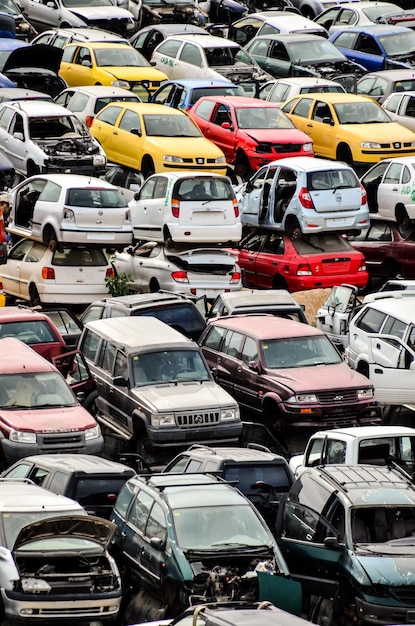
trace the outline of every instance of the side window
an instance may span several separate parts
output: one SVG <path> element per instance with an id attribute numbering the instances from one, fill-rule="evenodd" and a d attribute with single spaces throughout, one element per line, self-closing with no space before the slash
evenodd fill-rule
<path id="1" fill-rule="evenodd" d="M 355 326 L 368 333 L 379 333 L 382 325 L 386 317 L 386 314 L 370 307 L 368 307 L 361 315 L 358 320 L 356 320 Z"/>
<path id="2" fill-rule="evenodd" d="M 184 472 L 188 462 L 189 458 L 188 456 L 182 456 L 177 460 L 175 464 L 169 467 L 168 472 L 169 473 L 182 473 Z"/>
<path id="3" fill-rule="evenodd" d="M 140 200 L 148 200 L 153 198 L 156 185 L 157 177 L 152 177 L 154 178 L 149 179 L 143 186 L 140 191 Z"/>
<path id="4" fill-rule="evenodd" d="M 167 179 L 164 177 L 157 177 L 156 180 L 154 195 L 155 200 L 156 198 L 160 199 L 166 197 L 167 187 Z"/>
<path id="5" fill-rule="evenodd" d="M 411 178 L 411 174 L 408 167 L 405 164 L 404 169 L 402 176 L 402 184 L 407 184 L 410 182 Z"/>
<path id="6" fill-rule="evenodd" d="M 68 45 L 70 46 L 66 46 L 63 50 L 62 62 L 71 63 L 73 63 L 73 61 L 75 54 L 77 50 L 77 46 L 75 45 Z"/>
<path id="7" fill-rule="evenodd" d="M 22 134 L 24 139 L 24 126 L 23 119 L 22 115 L 18 114 L 17 113 L 14 117 L 10 126 L 10 134 L 18 133 Z"/>
<path id="8" fill-rule="evenodd" d="M 180 54 L 179 59 L 181 61 L 188 63 L 197 67 L 202 67 L 202 57 L 200 49 L 196 46 L 192 44 L 186 43 L 183 48 Z"/>
<path id="9" fill-rule="evenodd" d="M 402 164 L 396 163 L 392 163 L 388 169 L 384 177 L 383 183 L 386 184 L 399 184 L 401 175 L 402 168 Z"/>
<path id="10" fill-rule="evenodd" d="M 62 190 L 61 186 L 51 181 L 48 181 L 45 186 L 41 192 L 39 196 L 39 200 L 50 202 L 57 202 L 59 199 Z"/>
<path id="11" fill-rule="evenodd" d="M 282 83 L 281 84 L 277 84 L 275 88 L 272 92 L 269 98 L 269 101 L 274 102 L 283 102 L 288 99 L 288 95 L 290 91 L 290 86 L 286 84 Z"/>
<path id="12" fill-rule="evenodd" d="M 378 44 L 373 37 L 365 34 L 360 34 L 357 40 L 355 48 L 356 50 L 367 54 L 380 55 L 382 54 Z"/>
<path id="13" fill-rule="evenodd" d="M 267 237 L 267 238 L 263 248 L 262 252 L 270 254 L 275 254 L 280 255 L 284 254 L 285 247 L 283 238 L 280 235 L 272 234 Z"/>
<path id="14" fill-rule="evenodd" d="M 336 47 L 342 47 L 348 49 L 353 49 L 354 47 L 354 43 L 356 39 L 356 34 L 353 32 L 350 33 L 346 31 L 347 32 L 343 32 L 336 38 L 334 44 L 335 42 Z"/>
<path id="15" fill-rule="evenodd" d="M 145 528 L 149 514 L 151 508 L 154 502 L 154 498 L 149 494 L 142 490 L 138 494 L 131 507 L 128 517 L 128 522 L 144 533 Z"/>
<path id="16" fill-rule="evenodd" d="M 135 130 L 141 133 L 141 129 L 140 120 L 138 114 L 130 110 L 126 110 L 121 119 L 119 124 L 119 128 L 128 132 Z"/>
<path id="17" fill-rule="evenodd" d="M 87 62 L 91 62 L 91 54 L 88 48 L 82 47 L 80 47 L 78 53 L 75 57 L 74 60 L 75 60 L 75 64 L 82 65 L 84 61 Z"/>
<path id="18" fill-rule="evenodd" d="M 100 340 L 100 337 L 93 332 L 87 329 L 84 334 L 80 348 L 85 357 L 90 360 L 94 361 Z"/>
<path id="19" fill-rule="evenodd" d="M 319 122 L 323 122 L 323 119 L 327 118 L 331 120 L 332 120 L 332 116 L 329 105 L 327 103 L 323 102 L 317 102 L 314 109 L 313 114 L 312 116 L 314 120 Z"/>
<path id="20" fill-rule="evenodd" d="M 251 361 L 258 361 L 258 353 L 256 341 L 251 337 L 246 337 L 241 353 L 241 360 L 248 366 Z"/>
<path id="21" fill-rule="evenodd" d="M 331 507 L 331 511 L 327 515 L 327 519 L 328 521 L 336 531 L 337 537 L 339 542 L 344 542 L 345 532 L 345 528 L 346 516 L 344 506 L 340 502 L 336 501 L 333 507 Z"/>
<path id="22" fill-rule="evenodd" d="M 275 42 L 271 49 L 270 56 L 272 58 L 289 62 L 290 60 L 288 53 L 283 43 L 279 42 Z"/>
<path id="23" fill-rule="evenodd" d="M 316 538 L 316 533 L 320 516 L 314 511 L 302 505 L 291 502 L 285 502 L 284 509 L 282 533 L 284 537 L 302 541 L 315 542 Z"/>
<path id="24" fill-rule="evenodd" d="M 237 332 L 233 331 L 229 331 L 226 335 L 225 340 L 223 347 L 222 352 L 227 354 L 232 357 L 237 358 L 239 357 L 241 343 L 243 339 L 243 335 Z"/>
<path id="25" fill-rule="evenodd" d="M 329 464 L 340 464 L 345 463 L 346 445 L 344 441 L 337 440 L 327 439 L 327 445 L 325 462 Z"/>
<path id="26" fill-rule="evenodd" d="M 167 527 L 164 512 L 162 506 L 156 502 L 152 508 L 149 516 L 145 532 L 146 536 L 150 538 L 156 537 L 166 541 L 167 533 Z"/>
<path id="27" fill-rule="evenodd" d="M 384 104 L 384 108 L 388 111 L 395 113 L 397 112 L 398 106 L 402 98 L 401 94 L 396 94 L 392 96 L 391 96 L 387 103 Z"/>
<path id="28" fill-rule="evenodd" d="M 97 120 L 104 122 L 111 125 L 115 125 L 118 118 L 123 108 L 116 106 L 112 106 L 102 110 L 96 117 Z"/>
<path id="29" fill-rule="evenodd" d="M 226 329 L 222 328 L 218 326 L 212 326 L 205 337 L 202 345 L 209 348 L 219 351 L 222 340 L 224 335 L 225 335 Z"/>
<path id="30" fill-rule="evenodd" d="M 14 109 L 7 107 L 3 107 L 3 110 L 0 111 L 0 128 L 7 130 L 9 125 L 10 120 L 14 113 Z"/>
<path id="31" fill-rule="evenodd" d="M 376 241 L 374 242 L 383 241 L 392 241 L 392 234 L 390 226 L 386 223 L 373 223 L 370 228 L 368 236 L 366 238 L 367 241 Z"/>
<path id="32" fill-rule="evenodd" d="M 115 356 L 116 351 L 116 347 L 108 341 L 102 341 L 101 347 L 98 359 L 97 365 L 106 371 L 112 373 Z"/>
<path id="33" fill-rule="evenodd" d="M 230 107 L 222 104 L 218 108 L 213 118 L 212 119 L 212 123 L 216 124 L 216 125 L 220 126 L 224 123 L 232 123 L 232 120 L 230 111 Z"/>
<path id="34" fill-rule="evenodd" d="M 205 100 L 207 101 L 203 101 L 197 106 L 196 111 L 196 113 L 200 118 L 206 120 L 204 121 L 209 121 L 214 107 L 215 107 L 215 101 L 211 101 Z M 1 119 L 0 122 L 1 124 Z"/>
<path id="35" fill-rule="evenodd" d="M 306 454 L 305 463 L 306 466 L 316 466 L 322 464 L 322 453 L 324 445 L 325 438 L 315 438 L 311 443 L 307 450 Z"/>
<path id="36" fill-rule="evenodd" d="M 407 329 L 407 324 L 398 319 L 394 318 L 393 316 L 389 316 L 384 325 L 382 329 L 382 334 L 387 334 L 395 336 L 403 340 L 403 338 Z"/>
<path id="37" fill-rule="evenodd" d="M 114 508 L 120 515 L 123 518 L 125 518 L 128 509 L 133 498 L 137 492 L 137 488 L 132 484 L 127 482 L 121 489 L 118 495 Z"/>
<path id="38" fill-rule="evenodd" d="M 128 379 L 129 375 L 128 374 L 128 363 L 126 355 L 121 352 L 122 351 L 117 351 L 115 360 L 114 373 L 114 377 L 119 376 L 124 377 L 122 378 Z"/>
<path id="39" fill-rule="evenodd" d="M 298 116 L 307 118 L 309 115 L 310 110 L 313 103 L 313 100 L 306 98 L 301 98 L 298 102 L 297 104 L 292 111 L 292 114 Z"/>
<path id="40" fill-rule="evenodd" d="M 45 479 L 50 473 L 48 470 L 41 468 L 37 468 L 35 467 L 28 477 L 31 480 L 37 485 L 40 486 L 42 485 Z"/>
<path id="41" fill-rule="evenodd" d="M 166 41 L 158 47 L 157 53 L 163 56 L 164 55 L 172 58 L 176 58 L 178 51 L 182 44 L 181 40 L 172 40 L 170 41 Z"/>

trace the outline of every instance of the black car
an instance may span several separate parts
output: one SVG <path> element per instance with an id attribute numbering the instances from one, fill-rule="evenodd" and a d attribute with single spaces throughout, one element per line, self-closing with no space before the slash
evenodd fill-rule
<path id="1" fill-rule="evenodd" d="M 2 473 L 1 478 L 10 480 L 15 479 L 26 479 L 54 493 L 63 495 L 79 502 L 89 514 L 109 519 L 118 493 L 126 481 L 137 473 L 135 469 L 123 464 L 93 455 L 81 454 L 49 454 L 29 456 L 24 458 L 15 463 Z"/>
<path id="2" fill-rule="evenodd" d="M 43 92 L 53 97 L 57 96 L 61 91 L 67 87 L 66 83 L 58 74 L 63 51 L 64 50 L 43 44 L 36 44 L 15 49 L 8 57 L 1 71 L 7 78 L 15 83 L 17 87 Z"/>
<path id="3" fill-rule="evenodd" d="M 348 92 L 355 91 L 356 82 L 367 70 L 361 65 L 349 60 L 331 43 L 321 36 L 309 34 L 299 34 L 277 35 L 273 34 L 258 36 L 251 40 L 244 48 L 266 72 L 278 78 L 293 76 L 319 76 L 326 79 L 332 79 L 341 83 Z"/>

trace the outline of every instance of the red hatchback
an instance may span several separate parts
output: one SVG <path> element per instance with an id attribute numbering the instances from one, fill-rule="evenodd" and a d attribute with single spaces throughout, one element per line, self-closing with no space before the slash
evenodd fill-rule
<path id="1" fill-rule="evenodd" d="M 309 136 L 297 129 L 288 117 L 275 104 L 254 98 L 235 96 L 207 96 L 199 99 L 189 112 L 190 117 L 197 123 L 205 137 L 212 141 L 224 152 L 227 162 L 236 166 L 241 175 L 250 171 L 254 171 L 274 160 L 290 156 L 314 156 L 313 144 Z"/>
<path id="2" fill-rule="evenodd" d="M 238 258 L 238 263 L 243 273 L 244 285 L 253 288 L 284 288 L 292 292 L 318 288 L 328 288 L 345 282 L 353 284 L 360 288 L 364 288 L 368 281 L 368 275 L 363 254 L 354 249 L 339 235 L 332 233 L 305 235 L 300 239 L 291 239 L 287 234 L 261 231 L 248 235 L 232 253 Z"/>

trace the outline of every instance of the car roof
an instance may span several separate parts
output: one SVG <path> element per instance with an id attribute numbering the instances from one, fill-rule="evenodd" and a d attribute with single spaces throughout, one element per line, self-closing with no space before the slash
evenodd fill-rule
<path id="1" fill-rule="evenodd" d="M 339 33 L 347 32 L 351 32 L 368 33 L 379 36 L 389 35 L 400 34 L 407 32 L 411 32 L 412 29 L 405 27 L 386 24 L 367 24 L 369 25 L 355 26 L 347 26 L 341 29 L 336 31 L 332 36 L 337 38 Z M 399 11 L 399 8 L 396 10 Z"/>
<path id="2" fill-rule="evenodd" d="M 183 24 L 173 23 L 161 23 L 157 24 L 151 24 L 141 29 L 131 37 L 135 39 L 139 34 L 153 30 L 158 30 L 161 32 L 172 34 L 186 34 L 186 32 L 198 34 L 203 35 L 210 35 L 208 31 L 202 27 L 193 24 L 189 24 L 181 23 Z"/>
<path id="3" fill-rule="evenodd" d="M 407 69 L 380 70 L 379 71 L 366 73 L 363 77 L 359 79 L 359 81 L 374 76 L 379 77 L 383 77 L 392 81 L 402 79 L 400 80 L 415 79 L 415 73 L 413 69 Z"/>
<path id="4" fill-rule="evenodd" d="M 251 18 L 255 17 L 261 19 L 265 23 L 278 26 L 279 25 L 297 30 L 308 28 L 315 30 L 320 30 L 326 33 L 326 29 L 312 20 L 296 13 L 285 11 L 265 11 L 252 14 L 248 14 L 246 17 L 241 19 Z"/>
<path id="5" fill-rule="evenodd" d="M 415 317 L 415 294 L 410 290 L 404 290 L 402 291 L 389 291 L 372 294 L 365 296 L 363 304 L 375 309 L 386 314 L 390 314 L 395 316 L 400 320 L 409 324 L 413 324 Z"/>
<path id="6" fill-rule="evenodd" d="M 414 95 L 415 97 L 415 90 L 404 90 L 406 91 L 391 92 L 388 97 L 389 98 L 393 95 L 407 96 L 408 95 L 413 97 Z M 415 75 L 413 77 L 415 80 Z"/>
<path id="7" fill-rule="evenodd" d="M 226 179 L 228 178 L 224 175 L 212 172 L 205 172 L 194 170 L 195 171 L 183 170 L 182 171 L 172 172 L 161 172 L 151 175 L 151 178 L 162 176 L 173 179 L 199 179 L 203 178 Z M 149 241 L 145 243 L 150 243 Z"/>
<path id="8" fill-rule="evenodd" d="M 16 88 L 4 87 L 0 89 L 0 96 L 6 96 L 13 100 L 24 99 L 48 99 L 52 100 L 52 97 L 48 94 L 38 91 L 30 89 L 16 87 Z"/>
<path id="9" fill-rule="evenodd" d="M 388 2 L 376 1 L 375 5 L 372 0 L 355 0 L 352 2 L 338 3 L 333 6 L 329 7 L 330 9 L 337 8 L 344 8 L 342 9 L 351 8 L 355 8 L 358 10 L 363 10 L 367 8 L 372 8 L 375 6 L 381 7 L 384 6 L 395 6 L 398 11 L 399 7 L 395 4 Z"/>
<path id="10" fill-rule="evenodd" d="M 213 48 L 218 47 L 222 48 L 227 47 L 240 48 L 239 44 L 231 40 L 224 38 L 216 36 L 211 35 L 207 38 L 206 35 L 190 34 L 187 35 L 183 34 L 184 35 L 172 36 L 170 38 L 182 41 L 190 41 L 194 42 L 198 44 L 203 48 Z M 160 42 L 159 46 L 160 45 L 164 42 Z"/>
<path id="11" fill-rule="evenodd" d="M 96 49 L 119 49 L 121 45 L 124 49 L 126 47 L 130 50 L 135 50 L 127 40 L 125 41 L 78 41 L 74 40 L 64 46 L 64 48 L 72 46 L 79 46 L 81 45 L 87 48 Z"/>
<path id="12" fill-rule="evenodd" d="M 302 94 L 296 95 L 291 97 L 288 102 L 301 98 L 316 99 L 328 102 L 333 104 L 350 102 L 353 103 L 370 102 L 375 103 L 372 99 L 367 96 L 362 95 L 358 95 L 350 93 L 333 93 L 324 92 L 320 93 L 312 93 Z"/>
<path id="13" fill-rule="evenodd" d="M 311 41 L 326 41 L 328 40 L 322 39 L 321 35 L 317 35 L 306 32 L 302 33 L 272 34 L 262 35 L 258 35 L 248 43 L 260 40 L 275 40 L 282 41 L 286 43 L 292 42 Z"/>
<path id="14" fill-rule="evenodd" d="M 204 96 L 199 99 L 196 104 L 199 104 L 202 100 L 205 101 L 205 100 L 224 103 L 229 104 L 235 107 L 248 108 L 274 108 L 272 109 L 280 108 L 274 103 L 270 102 L 257 98 L 241 96 L 222 96 Z"/>
<path id="15" fill-rule="evenodd" d="M 325 334 L 318 329 L 309 325 L 289 319 L 281 318 L 270 315 L 250 315 L 230 316 L 212 320 L 209 326 L 219 326 L 229 328 L 237 331 L 244 332 L 260 340 L 266 340 L 295 337 L 316 336 L 321 336 Z"/>
<path id="16" fill-rule="evenodd" d="M 194 444 L 189 449 L 182 452 L 181 454 L 191 457 L 208 457 L 227 461 L 244 462 L 269 462 L 282 461 L 285 465 L 285 460 L 282 456 L 266 451 L 248 447 L 211 447 L 198 444 Z"/>
<path id="17" fill-rule="evenodd" d="M 190 298 L 179 296 L 175 294 L 158 292 L 156 293 L 141 293 L 131 294 L 124 296 L 117 296 L 105 298 L 98 301 L 93 302 L 92 305 L 103 304 L 117 304 L 129 309 L 140 308 L 144 308 L 147 306 L 153 306 L 159 304 L 162 306 L 167 303 L 172 304 L 181 304 L 185 302 L 190 302 L 192 306 L 194 304 Z"/>
<path id="18" fill-rule="evenodd" d="M 198 611 L 198 616 L 203 616 L 203 618 L 209 626 L 221 625 L 226 626 L 256 626 L 259 624 L 263 626 L 305 626 L 310 623 L 303 618 L 276 607 L 259 606 L 246 608 L 239 603 L 234 607 L 229 603 L 222 606 L 211 606 L 207 605 L 206 607 L 194 606 L 186 610 L 186 615 L 190 616 Z M 165 622 L 152 622 L 151 626 L 156 626 Z M 191 623 L 190 618 L 184 618 L 183 623 Z"/>
<path id="19" fill-rule="evenodd" d="M 84 511 L 83 507 L 77 502 L 65 496 L 51 492 L 39 486 L 30 483 L 13 481 L 8 479 L 0 479 L 0 512 L 13 511 L 34 511 L 32 510 L 46 511 L 50 510 L 63 511 L 78 509 L 81 513 Z"/>
<path id="20" fill-rule="evenodd" d="M 333 438 L 338 435 L 344 435 L 352 438 L 361 439 L 373 437 L 384 437 L 405 435 L 410 436 L 415 436 L 415 428 L 396 425 L 392 426 L 382 425 L 376 426 L 364 426 L 323 430 L 315 432 L 312 436 L 332 436 Z"/>
<path id="21" fill-rule="evenodd" d="M 167 107 L 161 104 L 138 102 L 111 102 L 98 113 L 100 113 L 104 110 L 109 107 L 121 107 L 135 112 L 139 114 L 149 114 L 172 115 L 182 116 L 186 115 L 183 111 L 176 109 L 172 107 Z"/>
<path id="22" fill-rule="evenodd" d="M 127 473 L 133 475 L 136 473 L 131 467 L 115 461 L 106 458 L 93 455 L 83 454 L 65 454 L 60 453 L 54 454 L 33 455 L 22 458 L 17 463 L 25 462 L 30 463 L 51 469 L 56 468 L 69 471 L 74 471 L 88 474 L 99 473 L 114 474 Z"/>
<path id="23" fill-rule="evenodd" d="M 91 85 L 87 86 L 83 86 L 69 87 L 63 90 L 60 95 L 63 93 L 70 92 L 83 93 L 94 96 L 101 96 L 103 95 L 108 96 L 112 95 L 117 96 L 135 96 L 136 94 L 127 89 L 119 87 L 108 86 L 102 85 Z M 1 96 L 1 89 L 0 94 Z"/>
<path id="24" fill-rule="evenodd" d="M 162 86 L 165 86 L 171 84 L 175 84 L 180 85 L 191 88 L 206 87 L 224 87 L 235 87 L 235 88 L 239 87 L 230 81 L 217 79 L 213 79 L 211 80 L 207 78 L 203 79 L 184 79 L 174 79 L 164 82 Z"/>
<path id="25" fill-rule="evenodd" d="M 299 76 L 301 77 L 288 77 L 277 79 L 274 83 L 283 84 L 298 85 L 302 86 L 315 85 L 320 85 L 324 86 L 329 85 L 337 85 L 341 84 L 334 80 L 330 80 L 322 78 L 315 76 L 309 76 L 305 77 Z"/>
<path id="26" fill-rule="evenodd" d="M 73 113 L 64 107 L 53 102 L 48 102 L 37 100 L 21 100 L 17 101 L 13 101 L 1 103 L 0 107 L 6 106 L 20 109 L 28 115 L 35 117 L 52 117 L 57 115 L 74 117 Z"/>
<path id="27" fill-rule="evenodd" d="M 125 41 L 125 38 L 112 32 L 97 28 L 77 27 L 72 28 L 65 28 L 49 29 L 39 34 L 39 36 L 47 34 L 58 34 L 74 36 L 78 37 L 81 39 L 89 40 L 90 37 L 97 37 L 97 39 L 116 41 Z"/>
<path id="28" fill-rule="evenodd" d="M 0 323 L 5 323 L 9 322 L 22 321 L 44 320 L 49 324 L 49 319 L 47 315 L 40 311 L 38 311 L 27 306 L 19 306 L 14 306 L 0 307 Z"/>
<path id="29" fill-rule="evenodd" d="M 0 370 L 2 375 L 11 374 L 19 374 L 57 371 L 54 365 L 47 360 L 26 344 L 14 337 L 5 337 L 0 339 Z"/>
<path id="30" fill-rule="evenodd" d="M 252 289 L 244 289 L 240 291 L 228 292 L 223 292 L 220 296 L 223 302 L 233 307 L 255 305 L 272 305 L 279 304 L 283 305 L 290 304 L 299 305 L 288 291 L 283 289 L 266 290 Z"/>
<path id="31" fill-rule="evenodd" d="M 269 164 L 274 166 L 278 165 L 296 168 L 306 171 L 315 171 L 339 169 L 352 169 L 347 164 L 340 161 L 333 162 L 323 158 L 315 157 L 311 158 L 307 156 L 300 156 L 298 157 L 285 157 L 281 159 L 270 162 Z M 313 94 L 307 94 L 308 96 Z"/>
<path id="32" fill-rule="evenodd" d="M 103 179 L 91 176 L 88 176 L 80 174 L 53 173 L 51 174 L 37 174 L 32 177 L 34 179 L 41 179 L 56 182 L 60 186 L 69 188 L 76 187 L 80 187 L 84 189 L 92 187 L 93 189 L 100 188 L 111 189 L 113 190 L 118 188 L 116 186 Z M 24 180 L 25 185 L 28 178 Z"/>

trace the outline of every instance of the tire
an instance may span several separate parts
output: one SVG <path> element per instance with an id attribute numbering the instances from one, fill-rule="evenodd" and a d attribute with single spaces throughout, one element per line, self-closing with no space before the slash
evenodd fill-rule
<path id="1" fill-rule="evenodd" d="M 314 11 L 308 6 L 304 6 L 301 11 L 302 15 L 308 19 L 312 20 L 316 17 Z"/>
<path id="2" fill-rule="evenodd" d="M 140 430 L 135 438 L 135 443 L 136 453 L 140 455 L 149 466 L 157 462 L 157 454 L 155 449 L 145 430 Z"/>
<path id="3" fill-rule="evenodd" d="M 352 153 L 349 146 L 346 144 L 340 144 L 337 149 L 336 155 L 336 159 L 344 162 L 348 165 L 352 167 L 354 167 L 354 163 Z"/>
<path id="4" fill-rule="evenodd" d="M 95 418 L 98 413 L 98 409 L 96 405 L 96 398 L 98 397 L 98 393 L 99 392 L 96 391 L 92 392 L 88 395 L 83 403 L 83 407 Z"/>
<path id="5" fill-rule="evenodd" d="M 146 155 L 143 159 L 141 169 L 142 174 L 145 179 L 147 179 L 147 178 L 155 173 L 155 168 L 153 160 L 150 156 Z"/>
<path id="6" fill-rule="evenodd" d="M 29 287 L 29 292 L 30 302 L 31 306 L 40 306 L 41 304 L 39 293 L 36 286 L 32 283 Z"/>
<path id="7" fill-rule="evenodd" d="M 293 216 L 294 215 L 289 215 L 285 221 L 285 230 L 290 237 L 297 238 L 297 239 L 301 237 L 302 233 L 299 221 L 298 221 L 297 217 Z"/>
<path id="8" fill-rule="evenodd" d="M 310 602 L 310 608 L 309 613 L 307 619 L 313 623 L 322 626 L 334 626 L 334 605 L 333 600 L 319 596 L 313 596 Z"/>
<path id="9" fill-rule="evenodd" d="M 402 225 L 404 228 L 408 228 L 411 226 L 411 222 L 408 215 L 407 211 L 404 205 L 400 204 L 395 207 L 395 215 L 398 225 Z"/>
<path id="10" fill-rule="evenodd" d="M 287 283 L 281 275 L 275 275 L 273 278 L 272 288 L 275 289 L 285 289 L 289 291 Z"/>
<path id="11" fill-rule="evenodd" d="M 239 151 L 236 156 L 234 170 L 234 175 L 239 177 L 243 180 L 246 181 L 249 177 L 251 173 L 251 169 L 249 161 L 244 152 Z"/>
<path id="12" fill-rule="evenodd" d="M 55 252 L 57 247 L 57 236 L 55 231 L 53 227 L 49 225 L 47 225 L 44 230 L 43 232 L 42 239 L 44 244 L 49 247 L 52 252 Z"/>
<path id="13" fill-rule="evenodd" d="M 264 402 L 262 414 L 262 420 L 265 425 L 274 435 L 283 447 L 287 448 L 286 436 L 284 419 L 275 402 L 271 400 Z"/>

